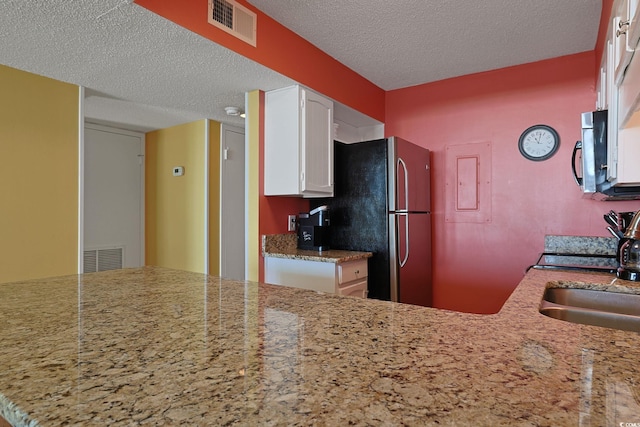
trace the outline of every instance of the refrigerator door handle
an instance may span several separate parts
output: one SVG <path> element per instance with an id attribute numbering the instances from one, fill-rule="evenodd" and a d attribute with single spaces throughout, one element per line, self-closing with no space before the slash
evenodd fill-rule
<path id="1" fill-rule="evenodd" d="M 405 224 L 404 229 L 405 233 L 404 240 L 405 251 L 403 259 L 399 262 L 400 267 L 404 267 L 408 260 L 409 254 L 409 219 L 408 214 L 399 214 L 398 216 L 398 220 L 399 222 L 401 218 L 404 218 Z"/>
<path id="2" fill-rule="evenodd" d="M 408 171 L 406 165 L 406 164 L 402 158 L 398 158 L 397 163 L 397 165 L 398 175 L 400 171 L 400 166 L 402 166 L 404 178 L 404 208 L 397 207 L 400 208 L 397 210 L 404 210 L 408 211 L 409 202 L 408 197 L 409 192 L 408 189 Z"/>

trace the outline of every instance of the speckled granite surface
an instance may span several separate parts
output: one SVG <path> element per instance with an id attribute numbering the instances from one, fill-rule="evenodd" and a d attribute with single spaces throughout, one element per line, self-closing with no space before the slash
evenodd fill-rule
<path id="1" fill-rule="evenodd" d="M 615 255 L 617 248 L 618 242 L 616 238 L 612 237 L 572 236 L 556 235 L 545 235 L 545 241 L 544 252 L 583 254 L 602 254 Z"/>
<path id="2" fill-rule="evenodd" d="M 154 268 L 142 268 L 0 285 L 0 404 L 5 417 L 17 421 L 16 411 L 26 415 L 17 425 L 27 425 L 28 419 L 43 426 L 74 425 L 256 425 L 274 426 L 307 425 L 330 426 L 354 425 L 397 426 L 601 426 L 640 422 L 640 334 L 573 324 L 548 318 L 536 311 L 545 286 L 571 283 L 586 286 L 608 286 L 613 275 L 534 270 L 529 272 L 497 315 L 474 315 L 374 300 L 360 300 L 287 287 L 233 281 L 192 273 Z M 616 283 L 638 287 L 638 283 Z"/>
<path id="3" fill-rule="evenodd" d="M 617 250 L 618 240 L 612 237 L 573 236 L 554 235 L 546 235 L 544 251 L 555 255 L 544 255 L 540 261 L 542 264 L 580 266 L 589 266 L 608 267 L 613 269 L 617 268 L 618 263 L 614 256 Z M 580 257 L 554 254 L 582 254 L 599 255 L 592 257 Z M 611 256 L 611 258 L 607 258 L 603 256 Z"/>
<path id="4" fill-rule="evenodd" d="M 271 257 L 292 259 L 336 263 L 341 263 L 371 257 L 373 253 L 367 252 L 336 250 L 321 251 L 303 250 L 297 249 L 297 235 L 289 232 L 288 234 L 262 235 L 262 254 L 266 257 Z"/>

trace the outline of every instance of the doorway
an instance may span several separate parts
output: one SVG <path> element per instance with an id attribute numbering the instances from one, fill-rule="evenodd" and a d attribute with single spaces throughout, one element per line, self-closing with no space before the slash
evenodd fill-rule
<path id="1" fill-rule="evenodd" d="M 144 262 L 144 134 L 110 127 L 86 123 L 84 134 L 84 228 L 83 273 L 142 266 Z"/>
<path id="2" fill-rule="evenodd" d="M 245 184 L 245 133 L 243 129 L 222 124 L 221 129 L 221 213 L 220 248 L 220 273 L 222 277 L 238 280 L 245 279 Z"/>

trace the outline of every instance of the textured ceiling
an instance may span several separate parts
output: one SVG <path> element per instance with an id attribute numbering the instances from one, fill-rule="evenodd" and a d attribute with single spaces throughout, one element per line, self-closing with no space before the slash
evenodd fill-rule
<path id="1" fill-rule="evenodd" d="M 128 129 L 148 130 L 205 118 L 242 126 L 243 120 L 226 116 L 223 108 L 228 105 L 243 106 L 245 92 L 256 89 L 267 90 L 295 83 L 289 79 L 161 18 L 127 0 L 1 0 L 0 5 L 0 63 L 9 66 L 86 87 L 86 116 L 90 121 L 115 124 Z M 386 90 L 594 49 L 602 0 L 449 0 L 445 2 L 432 0 L 321 0 L 248 0 L 254 5 L 343 63 Z M 339 105 L 335 115 L 354 125 L 372 124 L 371 120 Z"/>
<path id="2" fill-rule="evenodd" d="M 249 0 L 254 6 L 385 90 L 389 90 L 581 52 L 594 50 L 603 0 L 351 0 Z"/>
<path id="3" fill-rule="evenodd" d="M 293 81 L 172 23 L 126 0 L 2 0 L 0 4 L 0 63 L 16 68 L 86 87 L 86 117 L 92 121 L 117 124 L 128 129 L 148 130 L 205 118 L 243 126 L 243 119 L 226 117 L 224 106 L 244 107 L 244 92 L 259 88 L 266 90 L 293 84 Z"/>

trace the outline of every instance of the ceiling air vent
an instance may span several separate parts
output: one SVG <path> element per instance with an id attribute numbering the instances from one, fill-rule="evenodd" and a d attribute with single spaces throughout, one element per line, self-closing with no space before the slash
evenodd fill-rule
<path id="1" fill-rule="evenodd" d="M 208 0 L 208 22 L 213 25 L 256 47 L 256 14 L 242 5 L 233 0 Z"/>

